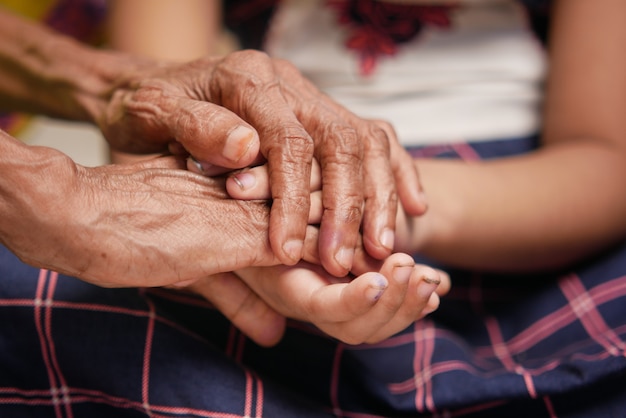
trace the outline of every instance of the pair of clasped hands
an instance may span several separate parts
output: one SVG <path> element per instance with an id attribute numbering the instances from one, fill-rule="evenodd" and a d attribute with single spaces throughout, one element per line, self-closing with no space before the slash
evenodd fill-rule
<path id="1" fill-rule="evenodd" d="M 137 70 L 118 83 L 96 121 L 113 148 L 126 152 L 147 153 L 169 150 L 169 155 L 133 164 L 78 169 L 84 180 L 99 187 L 88 199 L 97 199 L 106 210 L 100 214 L 100 242 L 83 242 L 85 248 L 100 246 L 103 257 L 94 256 L 79 278 L 102 286 L 172 286 L 189 289 L 205 297 L 243 332 L 259 344 L 270 347 L 282 338 L 287 317 L 312 323 L 327 334 L 349 344 L 374 343 L 391 336 L 438 307 L 440 296 L 450 287 L 446 273 L 416 263 L 408 254 L 393 253 L 397 213 L 406 218 L 423 214 L 426 206 L 415 166 L 386 125 L 358 118 L 325 96 L 289 64 L 252 51 L 240 51 L 221 58 L 207 58 L 182 65 L 166 65 Z"/>

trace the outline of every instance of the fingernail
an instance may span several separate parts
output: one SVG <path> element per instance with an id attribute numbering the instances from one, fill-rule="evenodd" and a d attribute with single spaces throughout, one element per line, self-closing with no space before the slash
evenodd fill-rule
<path id="1" fill-rule="evenodd" d="M 213 165 L 207 162 L 203 162 L 196 160 L 193 156 L 189 156 L 187 160 L 187 166 L 188 170 L 201 174 L 205 174 L 207 171 L 213 167 Z"/>
<path id="2" fill-rule="evenodd" d="M 393 270 L 393 277 L 395 281 L 401 284 L 405 283 L 409 281 L 412 270 L 414 266 L 412 265 L 396 265 Z"/>
<path id="3" fill-rule="evenodd" d="M 366 291 L 366 296 L 369 300 L 376 301 L 380 298 L 386 289 L 388 285 L 386 278 L 382 274 L 376 273 L 375 276 L 377 276 L 373 279 L 374 283 L 372 283 Z"/>
<path id="4" fill-rule="evenodd" d="M 238 162 L 247 152 L 254 142 L 256 137 L 256 132 L 247 127 L 240 125 L 232 130 L 228 135 L 225 146 L 223 150 L 223 156 L 233 162 Z"/>
<path id="5" fill-rule="evenodd" d="M 382 245 L 386 248 L 392 250 L 394 246 L 395 236 L 394 232 L 390 229 L 389 228 L 385 228 L 382 232 L 380 238 L 381 245 Z"/>
<path id="6" fill-rule="evenodd" d="M 241 190 L 245 190 L 252 189 L 256 184 L 256 177 L 252 174 L 248 172 L 242 172 L 232 176 L 233 181 L 239 186 Z"/>
<path id="7" fill-rule="evenodd" d="M 349 249 L 343 246 L 335 255 L 335 260 L 340 266 L 349 271 L 352 267 L 352 262 L 354 254 L 354 249 Z"/>
<path id="8" fill-rule="evenodd" d="M 287 254 L 290 259 L 295 260 L 300 260 L 302 257 L 303 242 L 299 240 L 288 240 L 283 246 L 283 251 Z"/>
<path id="9" fill-rule="evenodd" d="M 427 276 L 423 276 L 418 286 L 417 291 L 420 296 L 424 298 L 428 298 L 435 290 L 440 283 L 440 280 Z"/>

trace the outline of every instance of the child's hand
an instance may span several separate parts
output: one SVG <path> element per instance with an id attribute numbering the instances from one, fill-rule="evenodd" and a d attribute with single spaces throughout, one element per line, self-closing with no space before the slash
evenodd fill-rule
<path id="1" fill-rule="evenodd" d="M 439 294 L 444 294 L 448 291 L 450 284 L 447 274 L 423 265 L 416 265 L 409 255 L 398 253 L 387 258 L 378 272 L 365 273 L 351 280 L 334 278 L 320 267 L 303 262 L 293 267 L 283 266 L 264 268 L 249 268 L 235 272 L 255 293 L 277 312 L 287 317 L 312 323 L 329 335 L 349 344 L 374 343 L 390 337 L 437 308 L 439 304 Z"/>
<path id="2" fill-rule="evenodd" d="M 266 164 L 242 170 L 229 176 L 226 182 L 227 193 L 234 199 L 247 200 L 259 200 L 270 199 L 269 177 Z M 415 250 L 415 235 L 418 231 L 414 224 L 419 218 L 408 213 L 402 205 L 398 205 L 394 238 L 394 247 L 395 251 L 411 252 Z M 312 163 L 310 186 L 311 197 L 310 201 L 309 224 L 319 224 L 322 218 L 323 208 L 321 189 L 322 180 L 320 167 L 315 158 Z M 361 250 L 357 246 L 357 253 Z M 366 242 L 360 244 L 367 246 Z"/>

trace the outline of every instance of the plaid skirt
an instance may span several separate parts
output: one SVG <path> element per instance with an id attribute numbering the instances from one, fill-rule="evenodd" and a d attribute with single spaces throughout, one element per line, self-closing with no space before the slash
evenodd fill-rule
<path id="1" fill-rule="evenodd" d="M 162 289 L 102 289 L 56 273 L 27 266 L 0 246 L 0 418 L 203 417 L 228 418 L 243 417 L 345 417 L 350 418 L 407 417 L 626 417 L 626 243 L 562 273 L 506 276 L 469 271 L 450 271 L 454 290 L 442 300 L 440 310 L 378 345 L 348 346 L 323 335 L 310 325 L 292 321 L 283 340 L 273 348 L 261 348 L 243 336 L 207 303 L 197 297 Z M 533 138 L 474 144 L 461 144 L 413 150 L 416 155 L 450 158 L 480 159 L 517 154 L 533 148 Z"/>

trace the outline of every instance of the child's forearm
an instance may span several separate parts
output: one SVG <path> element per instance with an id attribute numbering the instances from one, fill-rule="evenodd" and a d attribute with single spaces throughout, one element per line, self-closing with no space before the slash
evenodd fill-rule
<path id="1" fill-rule="evenodd" d="M 405 238 L 400 237 L 398 251 L 417 251 L 448 264 L 463 267 L 490 270 L 518 271 L 560 267 L 591 254 L 621 239 L 626 233 L 626 156 L 612 148 L 589 141 L 578 141 L 549 147 L 534 154 L 490 162 L 469 163 L 451 160 L 421 160 L 417 162 L 429 203 L 429 210 L 423 217 L 412 219 L 408 230 L 411 236 L 406 238 L 407 247 L 401 243 Z"/>

